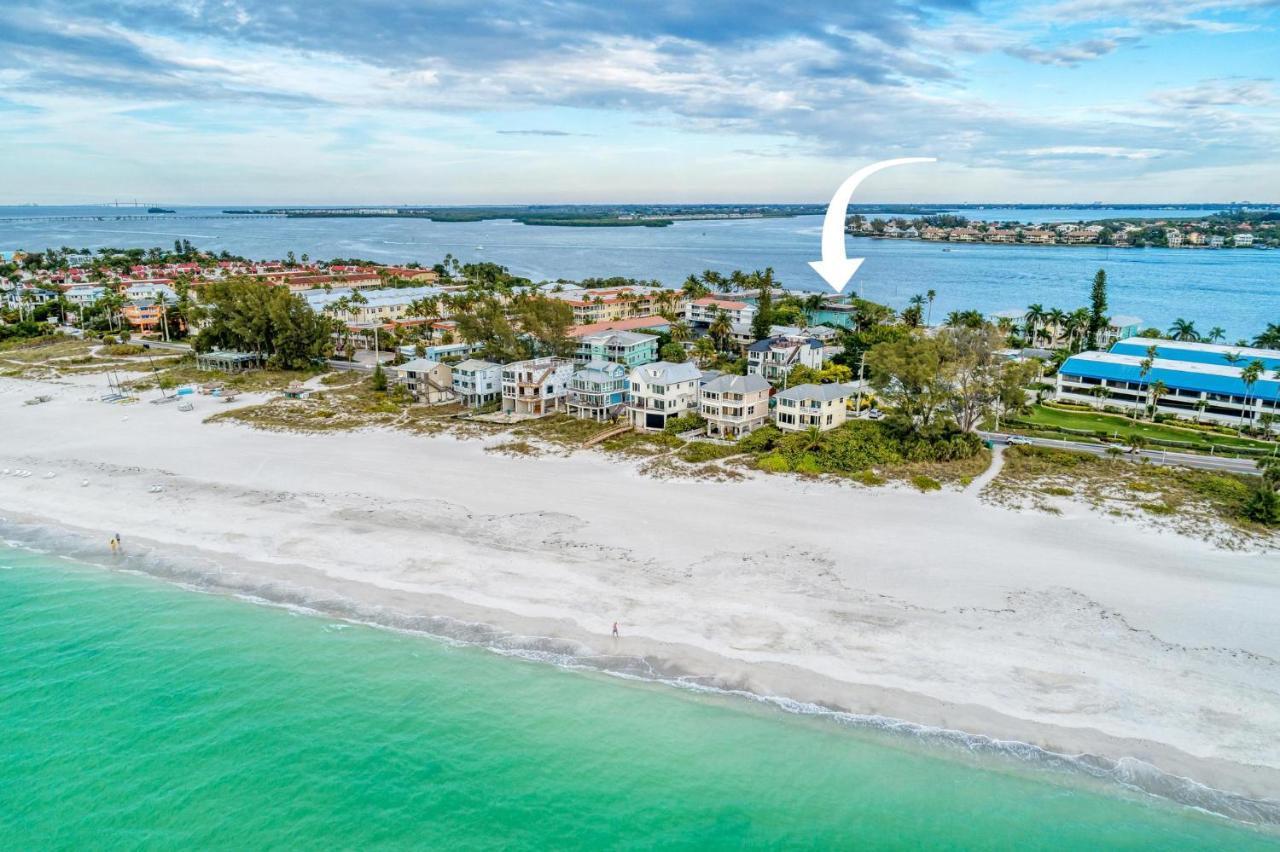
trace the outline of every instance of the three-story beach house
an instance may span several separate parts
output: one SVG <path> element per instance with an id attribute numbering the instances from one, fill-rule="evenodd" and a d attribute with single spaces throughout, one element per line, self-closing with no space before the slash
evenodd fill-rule
<path id="1" fill-rule="evenodd" d="M 507 364 L 502 369 L 502 409 L 505 413 L 528 417 L 541 417 L 564 409 L 568 383 L 573 371 L 572 361 L 555 357 L 544 357 Z"/>
<path id="2" fill-rule="evenodd" d="M 392 367 L 395 378 L 412 396 L 417 401 L 431 404 L 451 401 L 454 397 L 451 368 L 446 364 L 425 359 L 414 359 L 401 365 Z"/>
<path id="3" fill-rule="evenodd" d="M 628 368 L 614 361 L 597 360 L 589 362 L 573 373 L 568 384 L 567 411 L 572 416 L 604 422 L 612 421 L 625 413 L 628 399 Z"/>
<path id="4" fill-rule="evenodd" d="M 743 436 L 768 422 L 771 385 L 762 376 L 723 374 L 701 385 L 699 411 L 706 422 L 706 432 L 708 436 L 725 438 Z"/>
<path id="5" fill-rule="evenodd" d="M 644 431 L 661 431 L 670 419 L 697 412 L 701 371 L 691 362 L 677 363 L 661 361 L 633 368 L 630 374 L 629 410 L 632 423 L 636 429 Z"/>
<path id="6" fill-rule="evenodd" d="M 654 335 L 628 331 L 607 331 L 598 333 L 585 335 L 579 338 L 574 356 L 576 363 L 585 364 L 595 361 L 611 361 L 630 367 L 657 361 L 658 337 Z"/>
<path id="7" fill-rule="evenodd" d="M 471 408 L 483 407 L 496 401 L 501 397 L 502 379 L 502 365 L 496 363 L 478 359 L 468 359 L 454 365 L 452 369 L 452 383 L 454 392 L 460 402 Z"/>
<path id="8" fill-rule="evenodd" d="M 748 374 L 762 376 L 772 383 L 784 383 L 792 370 L 799 364 L 816 370 L 821 369 L 824 359 L 824 344 L 815 338 L 799 336 L 779 336 L 755 342 L 748 347 Z"/>

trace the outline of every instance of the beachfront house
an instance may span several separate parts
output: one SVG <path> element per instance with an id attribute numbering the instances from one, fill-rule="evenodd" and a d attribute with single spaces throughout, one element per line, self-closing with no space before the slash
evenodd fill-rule
<path id="1" fill-rule="evenodd" d="M 1280 416 L 1280 380 L 1275 376 L 1280 367 L 1280 350 L 1274 350 L 1141 338 L 1132 338 L 1116 342 L 1109 351 L 1090 351 L 1071 356 L 1062 365 L 1056 377 L 1056 399 L 1145 413 L 1152 404 L 1155 412 L 1194 421 L 1215 421 L 1234 426 L 1261 424 L 1263 415 Z M 1262 365 L 1258 379 L 1251 384 L 1246 382 L 1242 370 L 1256 361 Z M 1150 347 L 1155 347 L 1154 357 L 1147 361 Z"/>
<path id="2" fill-rule="evenodd" d="M 670 419 L 697 412 L 701 371 L 691 362 L 677 363 L 661 361 L 633 368 L 629 376 L 630 385 L 628 410 L 632 424 L 640 431 L 661 431 Z"/>
<path id="3" fill-rule="evenodd" d="M 760 375 L 745 375 L 723 374 L 701 385 L 700 391 L 699 412 L 706 421 L 706 434 L 711 437 L 734 438 L 746 434 L 767 423 L 769 412 L 768 400 L 772 389 L 770 384 Z"/>
<path id="4" fill-rule="evenodd" d="M 775 425 L 783 431 L 803 431 L 815 427 L 823 431 L 834 429 L 846 422 L 848 401 L 853 392 L 852 386 L 841 384 L 803 384 L 777 392 L 773 417 Z"/>
<path id="5" fill-rule="evenodd" d="M 501 389 L 502 409 L 504 413 L 526 417 L 540 417 L 561 411 L 565 406 L 568 384 L 573 372 L 573 362 L 554 356 L 509 363 L 501 369 Z"/>
<path id="6" fill-rule="evenodd" d="M 497 402 L 501 395 L 501 383 L 502 365 L 484 360 L 467 359 L 452 366 L 452 386 L 454 394 L 460 402 L 470 408 L 482 407 Z"/>
<path id="7" fill-rule="evenodd" d="M 1250 233 L 1238 233 L 1233 236 L 1233 245 L 1236 247 L 1251 247 L 1254 242 L 1254 235 Z"/>
<path id="8" fill-rule="evenodd" d="M 792 336 L 779 336 L 755 342 L 748 347 L 748 374 L 759 375 L 774 383 L 784 383 L 792 370 L 799 364 L 816 370 L 821 369 L 824 359 L 824 345 L 814 337 Z"/>
<path id="9" fill-rule="evenodd" d="M 446 364 L 425 359 L 415 359 L 398 366 L 391 367 L 397 383 L 404 387 L 416 401 L 432 404 L 454 401 L 454 395 L 451 368 Z"/>
<path id="10" fill-rule="evenodd" d="M 606 331 L 579 337 L 573 359 L 581 366 L 594 361 L 610 361 L 630 367 L 657 361 L 658 337 L 654 335 L 629 331 Z"/>
<path id="11" fill-rule="evenodd" d="M 749 302 L 717 296 L 707 296 L 688 303 L 685 318 L 690 327 L 696 331 L 705 332 L 722 310 L 727 315 L 730 323 L 751 324 L 757 309 Z"/>
<path id="12" fill-rule="evenodd" d="M 613 421 L 625 413 L 628 399 L 628 368 L 620 363 L 604 360 L 596 360 L 587 363 L 572 374 L 569 383 L 566 407 L 569 414 L 576 417 L 603 422 Z"/>
<path id="13" fill-rule="evenodd" d="M 1142 322 L 1141 318 L 1128 315 L 1118 315 L 1109 319 L 1105 328 L 1100 331 L 1098 345 L 1104 348 L 1110 347 L 1118 341 L 1137 336 Z"/>
<path id="14" fill-rule="evenodd" d="M 98 285 L 76 285 L 65 290 L 63 294 L 67 301 L 78 308 L 84 308 L 92 305 L 106 293 L 106 288 Z"/>

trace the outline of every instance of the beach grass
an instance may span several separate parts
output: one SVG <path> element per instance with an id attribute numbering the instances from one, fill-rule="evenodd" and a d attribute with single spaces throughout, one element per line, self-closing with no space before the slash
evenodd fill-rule
<path id="1" fill-rule="evenodd" d="M 1211 540 L 1231 548 L 1274 539 L 1274 533 L 1242 516 L 1254 484 L 1244 475 L 1160 465 L 1119 458 L 1105 458 L 1048 447 L 1018 446 L 1005 450 L 1002 472 L 984 489 L 983 498 L 1002 505 L 1036 508 L 1057 513 L 1060 509 L 1051 498 L 1076 500 L 1115 517 L 1139 517 L 1145 515 L 1183 534 Z"/>

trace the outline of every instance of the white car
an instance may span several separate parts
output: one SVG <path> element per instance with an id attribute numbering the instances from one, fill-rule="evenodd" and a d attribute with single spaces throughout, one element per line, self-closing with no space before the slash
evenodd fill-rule
<path id="1" fill-rule="evenodd" d="M 868 418 L 874 420 L 878 420 L 884 417 L 884 413 L 877 409 L 870 409 L 867 414 Z"/>
<path id="2" fill-rule="evenodd" d="M 1031 445 L 1032 443 L 1031 439 L 1020 435 L 1008 435 L 1005 442 L 1009 445 Z"/>

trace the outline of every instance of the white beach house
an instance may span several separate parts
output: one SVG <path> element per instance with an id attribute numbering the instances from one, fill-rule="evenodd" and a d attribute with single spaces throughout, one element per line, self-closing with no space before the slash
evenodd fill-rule
<path id="1" fill-rule="evenodd" d="M 502 379 L 502 365 L 492 362 L 476 359 L 467 359 L 452 366 L 452 382 L 453 390 L 459 401 L 471 408 L 481 407 L 497 401 L 501 395 Z"/>
<path id="2" fill-rule="evenodd" d="M 554 357 L 545 357 L 506 364 L 502 369 L 501 380 L 502 409 L 505 413 L 532 417 L 540 417 L 564 410 L 568 384 L 574 369 L 572 361 Z"/>
<path id="3" fill-rule="evenodd" d="M 669 419 L 695 413 L 698 407 L 701 371 L 691 362 L 679 363 L 661 361 L 634 368 L 630 374 L 629 408 L 631 420 L 637 430 L 662 431 Z"/>

